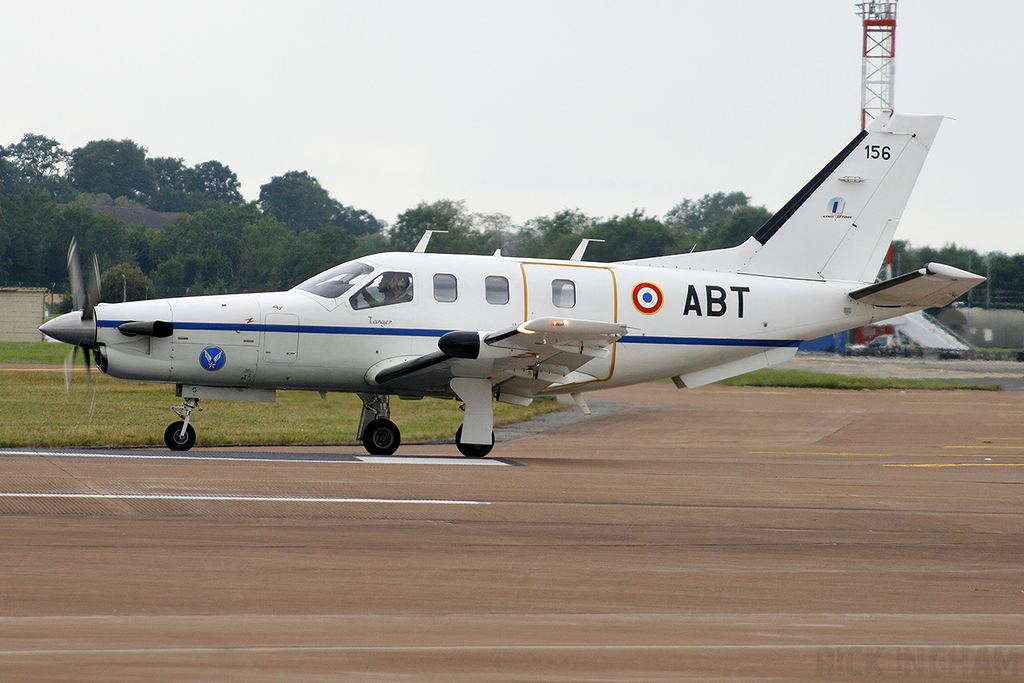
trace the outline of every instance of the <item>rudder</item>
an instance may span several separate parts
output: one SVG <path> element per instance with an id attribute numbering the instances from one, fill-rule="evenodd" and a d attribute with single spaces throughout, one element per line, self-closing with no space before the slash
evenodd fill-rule
<path id="1" fill-rule="evenodd" d="M 895 114 L 888 117 L 879 117 L 853 140 L 743 245 L 748 256 L 738 266 L 738 272 L 772 276 L 869 282 L 874 280 L 943 117 Z"/>

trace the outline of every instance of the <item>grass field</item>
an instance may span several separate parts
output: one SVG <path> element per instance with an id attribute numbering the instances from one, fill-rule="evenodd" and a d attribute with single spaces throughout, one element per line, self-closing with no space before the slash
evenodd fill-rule
<path id="1" fill-rule="evenodd" d="M 719 382 L 719 384 L 727 386 L 751 386 L 853 390 L 878 390 L 887 389 L 910 390 L 970 390 L 997 391 L 1002 388 L 997 385 L 977 385 L 948 381 L 893 378 L 879 378 L 861 377 L 775 368 L 770 368 L 752 372 Z"/>
<path id="2" fill-rule="evenodd" d="M 63 364 L 70 348 L 68 345 L 60 343 L 42 342 L 33 343 L 23 342 L 0 342 L 0 363 L 5 364 Z"/>
<path id="3" fill-rule="evenodd" d="M 0 370 L 0 447 L 136 446 L 163 445 L 163 433 L 167 425 L 179 418 L 169 409 L 180 404 L 172 386 L 121 381 L 92 372 L 95 390 L 95 409 L 91 420 L 89 415 L 92 393 L 80 368 L 75 371 L 70 395 L 65 392 L 63 368 L 55 370 Z M 197 431 L 199 445 L 245 444 L 250 445 L 324 444 L 354 443 L 361 405 L 357 396 L 346 394 L 328 394 L 324 400 L 315 392 L 278 392 L 276 404 L 210 400 L 202 403 L 202 412 L 192 414 L 192 423 Z M 430 399 L 411 401 L 392 400 L 392 418 L 401 430 L 403 441 L 451 439 L 463 419 L 459 402 Z M 497 426 L 521 421 L 542 413 L 563 409 L 566 404 L 540 399 L 527 408 L 495 403 L 495 422 Z"/>
<path id="4" fill-rule="evenodd" d="M 83 368 L 76 368 L 70 394 L 65 391 L 63 363 L 70 347 L 62 344 L 1 342 L 0 364 L 51 365 L 51 369 L 0 369 L 0 447 L 142 446 L 163 444 L 163 429 L 178 418 L 169 408 L 181 405 L 171 385 L 148 384 L 110 379 L 95 371 L 91 373 L 95 390 L 95 408 L 90 418 L 91 392 Z M 273 404 L 226 401 L 205 401 L 201 412 L 192 414 L 200 445 L 268 445 L 353 443 L 360 411 L 360 399 L 349 394 L 328 394 L 324 400 L 317 393 L 281 391 Z M 776 386 L 842 389 L 962 389 L 997 388 L 918 380 L 874 379 L 776 369 L 765 369 L 722 382 L 734 386 Z M 463 418 L 459 402 L 430 399 L 407 401 L 392 401 L 392 418 L 401 430 L 403 441 L 451 439 Z M 536 415 L 566 408 L 564 403 L 540 399 L 526 408 L 495 402 L 495 423 L 499 426 L 525 420 Z"/>

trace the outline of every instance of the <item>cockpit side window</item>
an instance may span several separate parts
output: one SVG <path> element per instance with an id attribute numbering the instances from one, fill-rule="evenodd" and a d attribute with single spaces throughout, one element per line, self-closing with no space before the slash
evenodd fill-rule
<path id="1" fill-rule="evenodd" d="M 322 297 L 333 299 L 341 296 L 350 289 L 354 280 L 360 276 L 371 272 L 372 268 L 367 264 L 357 261 L 352 261 L 340 265 L 319 274 L 297 285 L 295 289 L 300 289 Z"/>
<path id="2" fill-rule="evenodd" d="M 349 300 L 354 310 L 358 310 L 406 302 L 413 300 L 413 281 L 410 273 L 404 272 L 387 271 L 380 274 L 356 293 Z"/>

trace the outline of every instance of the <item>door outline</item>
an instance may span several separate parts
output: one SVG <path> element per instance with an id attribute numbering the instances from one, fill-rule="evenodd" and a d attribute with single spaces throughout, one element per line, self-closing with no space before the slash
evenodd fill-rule
<path id="1" fill-rule="evenodd" d="M 614 270 L 607 266 L 524 261 L 519 264 L 523 275 L 524 297 L 524 322 L 534 317 L 572 317 L 618 323 L 618 304 L 617 281 Z M 608 309 L 611 313 L 611 321 L 607 320 L 605 315 L 593 316 L 573 314 L 574 309 L 556 308 L 548 297 L 546 306 L 540 307 L 541 311 L 531 317 L 530 283 L 544 287 L 542 292 L 534 292 L 538 297 L 549 296 L 551 281 L 558 279 L 569 279 L 574 282 L 576 289 L 576 300 L 579 304 L 581 297 L 581 283 L 573 278 L 573 269 L 589 272 L 603 271 L 609 275 L 611 305 Z M 608 359 L 593 359 L 580 366 L 579 371 L 591 375 L 596 379 L 563 385 L 568 387 L 608 381 L 614 375 L 617 341 L 611 344 L 611 353 Z M 585 305 L 593 304 L 588 301 Z"/>

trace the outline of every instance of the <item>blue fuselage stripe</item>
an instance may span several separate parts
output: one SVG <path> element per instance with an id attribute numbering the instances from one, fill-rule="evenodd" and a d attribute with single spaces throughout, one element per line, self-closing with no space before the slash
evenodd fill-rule
<path id="1" fill-rule="evenodd" d="M 658 344 L 663 345 L 689 345 L 712 346 L 755 347 L 766 347 L 773 348 L 798 346 L 802 340 L 774 339 L 711 338 L 701 337 L 665 337 L 643 336 L 627 336 L 618 343 Z"/>
<path id="2" fill-rule="evenodd" d="M 174 330 L 226 331 L 258 333 L 262 332 L 297 333 L 335 335 L 397 336 L 438 338 L 451 330 L 404 328 L 335 326 L 293 325 L 188 322 L 174 322 Z M 784 339 L 753 339 L 731 338 L 651 336 L 628 335 L 617 342 L 621 344 L 641 344 L 705 346 L 754 347 L 776 348 L 798 346 L 802 340 Z M 97 326 L 103 328 L 116 328 L 125 321 L 99 320 Z"/>

